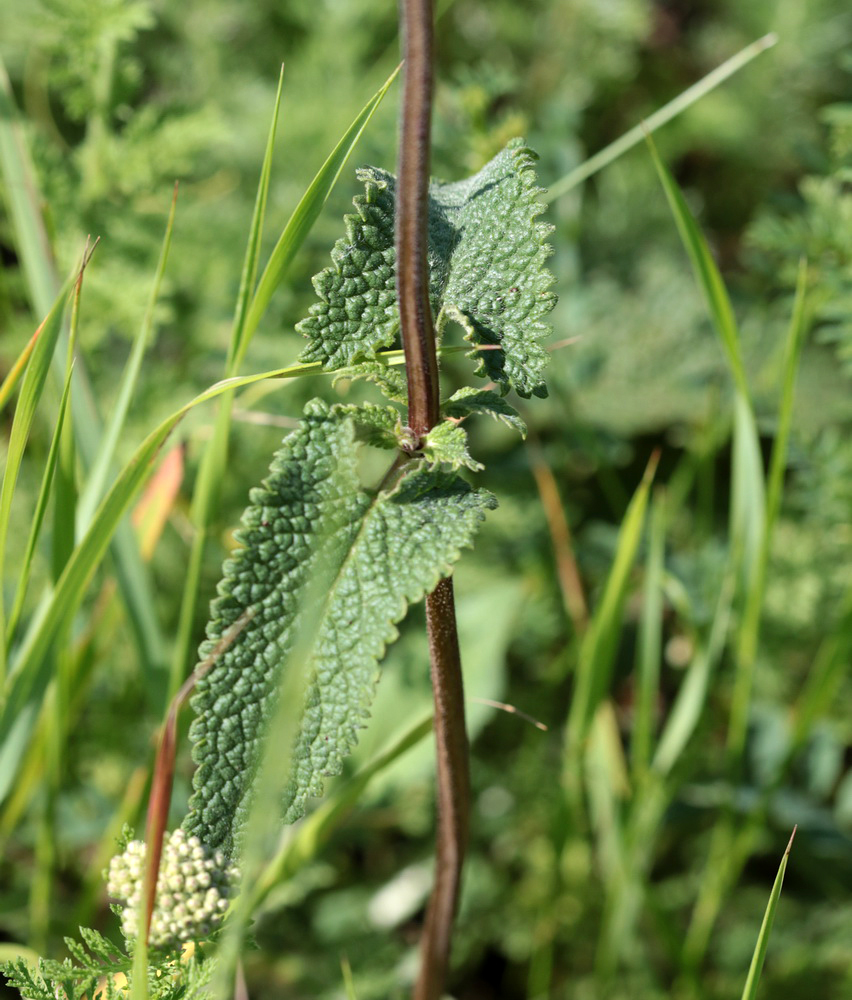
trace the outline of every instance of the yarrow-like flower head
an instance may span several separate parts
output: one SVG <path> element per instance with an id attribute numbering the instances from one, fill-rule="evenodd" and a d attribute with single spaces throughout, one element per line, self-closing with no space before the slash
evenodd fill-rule
<path id="1" fill-rule="evenodd" d="M 187 836 L 183 830 L 179 829 L 164 837 L 156 900 L 151 923 L 149 943 L 152 948 L 177 949 L 183 942 L 205 940 L 221 924 L 230 899 L 235 895 L 239 876 L 238 870 L 221 851 L 210 849 L 195 836 Z M 108 894 L 124 904 L 120 928 L 127 939 L 136 939 L 139 931 L 138 921 L 145 864 L 146 844 L 135 839 L 129 843 L 123 853 L 112 858 L 106 874 Z"/>

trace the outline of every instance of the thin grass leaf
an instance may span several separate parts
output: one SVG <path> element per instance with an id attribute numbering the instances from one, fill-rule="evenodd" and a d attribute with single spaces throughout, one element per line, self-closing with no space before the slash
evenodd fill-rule
<path id="1" fill-rule="evenodd" d="M 728 632 L 736 583 L 734 570 L 730 567 L 723 580 L 706 644 L 699 646 L 684 678 L 667 719 L 653 757 L 652 765 L 653 771 L 661 775 L 668 775 L 676 764 L 692 736 L 705 708 L 710 679 L 721 657 Z"/>
<path id="2" fill-rule="evenodd" d="M 59 455 L 60 440 L 69 407 L 71 379 L 73 364 L 69 367 L 59 407 L 59 414 L 51 442 L 19 574 L 12 608 L 7 625 L 6 643 L 7 649 L 11 647 L 23 607 L 30 576 L 33 558 L 40 535 L 48 502 Z"/>
<path id="3" fill-rule="evenodd" d="M 656 452 L 648 465 L 642 480 L 628 507 L 619 532 L 615 558 L 607 580 L 601 600 L 594 612 L 581 644 L 575 680 L 575 688 L 570 710 L 566 735 L 566 763 L 573 768 L 580 747 L 585 738 L 598 705 L 609 686 L 615 652 L 622 626 L 622 612 L 630 575 L 642 533 L 651 484 L 659 457 Z"/>
<path id="4" fill-rule="evenodd" d="M 60 284 L 41 212 L 42 201 L 23 133 L 18 122 L 12 91 L 3 63 L 0 59 L 0 173 L 7 198 L 17 249 L 31 304 L 36 315 L 46 315 L 58 293 Z M 130 525 L 120 525 L 112 542 L 118 582 L 143 663 L 147 666 L 155 666 L 163 661 L 164 644 L 154 611 L 153 590 L 140 558 Z M 88 467 L 95 458 L 101 431 L 101 422 L 84 364 L 78 361 L 73 375 L 71 402 L 73 431 L 83 466 Z M 64 380 L 64 365 L 57 353 L 54 357 L 54 376 L 59 386 Z M 67 335 L 62 330 L 59 338 L 65 343 Z"/>
<path id="5" fill-rule="evenodd" d="M 33 334 L 11 367 L 0 387 L 0 414 L 4 410 L 24 372 L 41 331 L 43 325 L 40 325 Z"/>
<path id="6" fill-rule="evenodd" d="M 380 89 L 366 104 L 318 172 L 290 218 L 275 247 L 261 277 L 247 316 L 237 363 L 241 360 L 249 340 L 259 324 L 272 296 L 319 214 L 358 140 L 399 72 L 398 66 Z"/>
<path id="7" fill-rule="evenodd" d="M 665 549 L 666 513 L 664 494 L 658 490 L 651 505 L 648 551 L 645 574 L 643 600 L 639 629 L 636 673 L 639 680 L 631 744 L 633 778 L 643 775 L 649 764 L 655 727 L 656 708 L 659 691 L 659 676 L 662 653 L 663 601 L 663 576 Z"/>
<path id="8" fill-rule="evenodd" d="M 781 393 L 775 438 L 770 463 L 763 516 L 759 520 L 758 551 L 754 557 L 750 585 L 747 589 L 741 624 L 738 632 L 735 657 L 736 668 L 728 735 L 728 752 L 731 760 L 739 760 L 745 743 L 757 655 L 769 560 L 774 528 L 780 510 L 793 410 L 795 383 L 806 329 L 805 304 L 807 269 L 803 260 L 799 268 L 793 312 L 785 341 Z M 752 469 L 746 468 L 739 479 L 743 483 L 750 483 L 754 477 Z M 744 497 L 740 504 L 744 516 L 748 516 L 749 501 Z M 749 465 L 762 465 L 760 456 L 752 456 Z M 758 525 L 754 523 L 746 536 L 753 538 Z M 746 431 L 742 438 L 751 440 Z"/>
<path id="9" fill-rule="evenodd" d="M 647 140 L 650 151 L 679 233 L 692 265 L 700 289 L 706 301 L 710 316 L 719 335 L 736 387 L 745 400 L 749 400 L 750 396 L 742 358 L 736 322 L 726 287 L 706 241 L 694 218 L 678 185 L 659 156 L 653 141 L 649 134 Z"/>
<path id="10" fill-rule="evenodd" d="M 660 158 L 649 135 L 648 145 L 677 227 L 719 338 L 735 384 L 732 485 L 731 490 L 731 539 L 732 557 L 738 565 L 743 588 L 746 592 L 754 585 L 765 518 L 763 467 L 757 428 L 741 353 L 738 329 L 725 284 L 704 237 L 689 209 L 679 187 Z"/>
<path id="11" fill-rule="evenodd" d="M 752 959 L 746 983 L 743 991 L 741 1000 L 756 1000 L 759 980 L 767 953 L 769 938 L 780 898 L 784 876 L 796 831 L 795 827 L 791 836 L 782 858 L 765 913 Z"/>
<path id="12" fill-rule="evenodd" d="M 549 203 L 564 195 L 605 167 L 639 143 L 644 138 L 672 120 L 745 66 L 760 54 L 775 45 L 778 40 L 777 34 L 771 33 L 751 43 L 648 117 L 645 121 L 630 130 L 550 186 L 543 200 Z"/>
<path id="13" fill-rule="evenodd" d="M 17 250 L 35 312 L 40 316 L 48 313 L 59 289 L 59 279 L 56 273 L 40 208 L 40 198 L 32 164 L 17 116 L 12 89 L 4 64 L 0 59 L 0 169 L 7 206 L 14 233 Z"/>
<path id="14" fill-rule="evenodd" d="M 58 459 L 54 483 L 53 524 L 51 539 L 51 572 L 53 583 L 58 579 L 75 545 L 77 502 L 78 498 L 76 479 L 76 451 L 74 434 L 69 422 L 64 422 L 59 435 Z M 75 286 L 72 303 L 70 327 L 66 356 L 66 372 L 70 372 L 73 381 L 74 358 L 79 328 L 79 311 L 82 288 L 83 268 L 81 268 Z M 90 242 L 87 238 L 83 265 L 97 245 L 98 241 L 89 249 Z"/>
<path id="15" fill-rule="evenodd" d="M 137 385 L 145 353 L 151 341 L 156 307 L 169 253 L 176 212 L 178 185 L 175 184 L 163 241 L 151 291 L 142 323 L 133 343 L 130 354 L 120 380 L 118 392 L 112 413 L 100 439 L 96 456 L 90 467 L 79 504 L 78 517 L 78 530 L 84 532 L 89 525 L 95 509 L 102 498 L 108 481 L 117 443 L 125 426 L 127 414 Z"/>
<path id="16" fill-rule="evenodd" d="M 251 333 L 246 336 L 246 322 L 258 271 L 260 250 L 270 181 L 275 139 L 283 90 L 284 68 L 282 64 L 274 106 L 250 229 L 249 238 L 243 266 L 226 366 L 226 375 L 235 375 L 247 349 Z"/>
<path id="17" fill-rule="evenodd" d="M 341 958 L 341 968 L 347 1000 L 357 1000 L 357 996 L 354 981 L 350 964 L 347 957 L 344 954 Z"/>
<path id="18" fill-rule="evenodd" d="M 40 334 L 30 358 L 23 380 L 10 434 L 0 496 L 0 579 L 4 579 L 6 545 L 10 522 L 12 501 L 24 453 L 37 406 L 42 394 L 61 328 L 69 287 L 73 279 L 69 279 L 42 325 Z M 0 682 L 6 677 L 6 647 L 4 641 L 0 646 Z M 0 597 L 0 634 L 5 638 L 6 631 L 4 603 Z"/>
<path id="19" fill-rule="evenodd" d="M 734 400 L 734 411 L 731 478 L 730 537 L 731 557 L 737 565 L 743 592 L 747 594 L 756 586 L 762 541 L 765 531 L 765 482 L 763 461 L 755 415 L 749 400 L 737 391 Z"/>
<path id="20" fill-rule="evenodd" d="M 612 703 L 608 699 L 599 705 L 589 729 L 589 734 L 584 756 L 584 765 L 587 796 L 598 861 L 605 882 L 624 879 L 625 874 L 625 858 L 621 817 L 621 800 L 628 795 L 629 785 L 622 743 Z"/>
<path id="21" fill-rule="evenodd" d="M 781 395 L 776 434 L 770 465 L 767 491 L 751 574 L 735 648 L 735 673 L 726 745 L 728 771 L 735 776 L 741 767 L 747 735 L 772 534 L 780 508 L 797 369 L 806 327 L 805 310 L 806 268 L 803 261 L 799 270 L 793 313 L 785 342 Z M 754 839 L 754 829 L 737 830 L 735 818 L 729 805 L 714 828 L 704 876 L 685 940 L 684 959 L 691 968 L 697 968 L 706 952 L 712 931 L 725 898 L 746 861 Z M 818 653 L 812 674 L 822 685 L 835 671 L 834 653 L 844 647 L 843 640 L 834 645 L 833 638 Z M 755 474 L 751 468 L 736 469 L 735 474 L 743 483 Z M 787 765 L 792 758 L 796 740 L 795 736 L 787 757 Z M 803 704 L 808 705 L 808 694 L 815 689 L 806 687 Z M 796 736 L 806 732 L 797 720 Z M 745 496 L 740 500 L 743 507 L 751 501 Z M 759 459 L 752 459 L 751 465 L 759 464 Z M 744 494 L 749 487 L 739 487 Z"/>

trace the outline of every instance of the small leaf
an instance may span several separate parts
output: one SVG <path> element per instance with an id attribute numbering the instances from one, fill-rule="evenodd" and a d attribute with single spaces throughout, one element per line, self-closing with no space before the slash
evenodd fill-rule
<path id="1" fill-rule="evenodd" d="M 516 138 L 474 177 L 452 184 L 432 183 L 429 193 L 429 236 L 430 294 L 439 332 L 449 319 L 461 324 L 467 339 L 477 345 L 495 345 L 502 349 L 472 352 L 478 363 L 476 374 L 495 380 L 503 393 L 513 387 L 521 396 L 546 395 L 542 374 L 549 356 L 539 342 L 551 332 L 544 320 L 554 305 L 553 277 L 544 265 L 551 252 L 546 240 L 553 227 L 534 220 L 543 211 L 533 165 L 536 155 Z M 320 300 L 297 328 L 310 340 L 301 360 L 320 362 L 329 371 L 375 357 L 376 350 L 393 344 L 399 325 L 395 288 L 394 214 L 395 177 L 379 168 L 364 168 L 357 173 L 365 185 L 365 194 L 354 198 L 356 214 L 345 217 L 346 235 L 332 250 L 332 265 L 314 278 L 314 285 Z"/>
<path id="2" fill-rule="evenodd" d="M 400 412 L 393 407 L 366 403 L 361 405 L 339 404 L 334 407 L 332 412 L 341 416 L 350 416 L 355 423 L 357 440 L 375 447 L 390 449 L 399 448 L 405 441 L 406 433 L 403 429 Z"/>
<path id="3" fill-rule="evenodd" d="M 342 380 L 351 380 L 364 379 L 377 385 L 387 399 L 395 402 L 407 403 L 407 386 L 405 373 L 396 367 L 392 367 L 378 360 L 373 361 L 363 361 L 348 367 L 338 369 L 333 378 L 332 384 L 336 386 Z"/>
<path id="4" fill-rule="evenodd" d="M 486 414 L 519 432 L 522 438 L 526 437 L 526 424 L 516 409 L 497 393 L 489 390 L 465 386 L 459 390 L 442 405 L 442 412 L 445 416 L 460 420 L 475 414 Z"/>
<path id="5" fill-rule="evenodd" d="M 358 429 L 351 411 L 334 409 L 317 400 L 307 405 L 302 425 L 285 440 L 262 487 L 253 490 L 237 536 L 242 547 L 226 564 L 200 658 L 206 657 L 236 620 L 252 611 L 251 620 L 199 684 L 192 704 L 197 714 L 191 733 L 198 769 L 185 828 L 213 847 L 232 851 L 245 817 L 264 726 L 280 686 L 279 670 L 297 643 L 316 573 L 329 581 L 322 589 L 321 606 L 309 608 L 318 624 L 304 670 L 309 678 L 303 719 L 292 757 L 293 765 L 283 805 L 286 822 L 302 816 L 307 798 L 321 793 L 324 776 L 338 774 L 366 716 L 385 646 L 397 637 L 395 626 L 411 602 L 420 600 L 452 568 L 461 547 L 469 545 L 485 512 L 496 504 L 491 494 L 473 489 L 457 476 L 430 469 L 423 460 L 409 462 L 390 488 L 370 493 L 358 482 L 356 444 Z"/>
<path id="6" fill-rule="evenodd" d="M 485 467 L 469 455 L 467 435 L 463 428 L 449 419 L 438 424 L 427 434 L 422 446 L 422 452 L 433 467 L 442 464 L 447 465 L 455 471 L 464 466 L 474 471 L 480 471 Z"/>

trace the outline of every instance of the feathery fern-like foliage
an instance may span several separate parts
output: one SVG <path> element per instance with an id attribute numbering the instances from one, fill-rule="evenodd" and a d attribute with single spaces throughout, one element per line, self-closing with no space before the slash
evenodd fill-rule
<path id="1" fill-rule="evenodd" d="M 2 964 L 2 972 L 11 988 L 17 989 L 24 1000 L 90 1000 L 93 996 L 105 1000 L 125 1000 L 129 997 L 132 978 L 132 959 L 117 945 L 94 930 L 80 927 L 80 942 L 66 937 L 65 942 L 72 958 L 61 961 L 40 958 L 35 968 L 22 957 Z M 204 988 L 210 979 L 213 961 L 197 952 L 184 960 L 176 953 L 161 956 L 161 961 L 148 970 L 148 995 L 151 1000 L 204 1000 L 210 995 Z"/>

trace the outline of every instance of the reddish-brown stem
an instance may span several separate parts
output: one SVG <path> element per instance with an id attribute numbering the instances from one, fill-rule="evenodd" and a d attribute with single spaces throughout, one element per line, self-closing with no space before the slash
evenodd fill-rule
<path id="1" fill-rule="evenodd" d="M 463 684 L 454 603 L 453 582 L 449 578 L 442 580 L 426 600 L 426 610 L 434 704 L 438 817 L 435 880 L 421 940 L 421 966 L 413 994 L 414 1000 L 440 1000 L 448 970 L 452 932 L 468 835 L 470 794 L 467 733 L 465 724 Z"/>
<path id="2" fill-rule="evenodd" d="M 428 245 L 428 191 L 432 88 L 433 20 L 431 0 L 400 0 L 400 15 L 403 43 L 404 69 L 396 199 L 396 236 L 397 292 L 403 346 L 406 358 L 408 391 L 408 423 L 418 442 L 439 420 L 439 393 L 436 348 L 429 296 Z"/>
<path id="3" fill-rule="evenodd" d="M 397 285 L 402 341 L 406 359 L 408 387 L 408 422 L 416 446 L 441 417 L 435 338 L 429 296 L 428 247 L 428 193 L 433 57 L 433 14 L 431 0 L 400 0 L 401 33 L 403 41 L 404 71 L 396 204 L 396 241 Z M 462 677 L 451 579 L 444 579 L 425 600 L 435 712 L 434 722 L 437 756 L 438 807 L 435 882 L 423 930 L 420 969 L 413 995 L 414 1000 L 440 1000 L 449 964 L 452 931 L 468 834 L 469 774 Z"/>
<path id="4" fill-rule="evenodd" d="M 171 800 L 177 745 L 177 722 L 181 708 L 192 692 L 198 680 L 208 672 L 219 658 L 232 644 L 254 615 L 254 610 L 250 608 L 228 629 L 205 660 L 199 664 L 172 699 L 159 737 L 146 818 L 145 839 L 148 852 L 143 879 L 144 919 L 144 937 L 148 941 L 155 903 L 163 846 Z"/>

